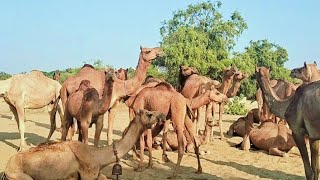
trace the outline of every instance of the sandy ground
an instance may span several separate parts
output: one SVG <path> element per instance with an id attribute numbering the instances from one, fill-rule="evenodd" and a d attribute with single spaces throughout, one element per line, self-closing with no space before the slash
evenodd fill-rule
<path id="1" fill-rule="evenodd" d="M 194 154 L 185 154 L 182 161 L 179 173 L 178 179 L 291 179 L 304 179 L 304 171 L 302 161 L 297 149 L 292 150 L 289 158 L 278 157 L 269 155 L 264 151 L 251 150 L 247 152 L 231 146 L 241 142 L 242 138 L 238 137 L 227 137 L 227 141 L 222 141 L 218 139 L 218 128 L 214 127 L 215 138 L 207 146 L 206 144 L 199 149 L 211 152 L 200 157 L 203 169 L 203 174 L 195 174 L 197 167 L 197 161 Z M 123 168 L 123 174 L 120 179 L 165 179 L 171 175 L 177 159 L 177 152 L 169 152 L 168 157 L 172 162 L 166 163 L 162 162 L 161 158 L 162 150 L 154 150 L 154 169 L 147 169 L 143 172 L 136 172 L 132 169 L 137 166 L 137 160 L 128 155 L 121 160 L 121 164 Z M 10 157 L 16 153 L 16 150 L 19 145 L 19 135 L 17 126 L 15 121 L 11 120 L 11 113 L 8 107 L 1 98 L 0 105 L 0 172 L 4 171 L 7 162 Z M 28 110 L 26 117 L 26 131 L 25 135 L 28 146 L 32 147 L 42 142 L 44 142 L 49 132 L 49 116 L 45 109 L 40 110 Z M 128 110 L 126 106 L 122 104 L 118 107 L 114 128 L 114 139 L 119 139 L 123 131 L 127 126 L 129 122 L 128 117 Z M 223 128 L 225 133 L 231 123 L 236 120 L 239 116 L 224 115 Z M 105 116 L 105 127 L 102 132 L 100 144 L 105 145 L 107 137 L 106 130 L 107 122 Z M 112 164 L 103 169 L 103 174 L 110 178 L 114 178 L 111 174 L 112 168 Z M 92 144 L 93 138 L 94 129 L 91 127 L 89 137 Z M 60 137 L 60 132 L 55 132 L 52 139 L 58 140 Z M 58 128 L 61 122 L 57 116 Z M 146 155 L 146 163 L 148 159 Z"/>

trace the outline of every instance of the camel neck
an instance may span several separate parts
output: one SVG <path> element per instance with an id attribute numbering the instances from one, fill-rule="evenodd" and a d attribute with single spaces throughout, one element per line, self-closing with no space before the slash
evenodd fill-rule
<path id="1" fill-rule="evenodd" d="M 142 58 L 142 56 L 141 54 L 139 60 L 134 76 L 130 79 L 125 81 L 125 91 L 126 95 L 130 95 L 134 93 L 142 84 L 144 80 L 145 76 L 146 78 L 147 69 L 150 64 L 150 62 L 146 61 Z"/>
<path id="2" fill-rule="evenodd" d="M 227 77 L 229 78 L 223 78 L 223 81 L 221 87 L 219 89 L 220 92 L 224 94 L 226 94 L 230 86 L 231 82 L 231 77 Z"/>
<path id="3" fill-rule="evenodd" d="M 10 78 L 6 80 L 1 80 L 0 83 L 0 97 L 4 95 L 6 91 L 7 92 L 8 91 L 12 80 L 12 78 Z"/>
<path id="4" fill-rule="evenodd" d="M 262 94 L 264 99 L 268 104 L 270 108 L 270 111 L 276 116 L 285 119 L 285 112 L 292 100 L 293 96 L 283 100 L 278 97 L 276 93 L 270 85 L 269 81 L 266 77 L 262 77 L 259 75 L 257 75 L 257 79 L 263 94 Z"/>
<path id="5" fill-rule="evenodd" d="M 310 73 L 311 75 L 308 80 L 310 82 L 312 82 L 320 80 L 320 75 L 319 71 L 315 68 L 313 68 L 309 71 L 312 71 Z"/>
<path id="6" fill-rule="evenodd" d="M 204 105 L 208 104 L 210 101 L 210 92 L 209 90 L 204 93 L 192 99 L 191 100 L 191 108 L 192 110 L 197 109 Z"/>
<path id="7" fill-rule="evenodd" d="M 102 99 L 100 100 L 99 107 L 101 107 L 97 109 L 99 109 L 99 114 L 101 115 L 105 113 L 111 106 L 110 107 L 112 97 L 113 85 L 114 82 L 112 77 L 106 77 L 104 85 L 104 91 L 103 89 Z"/>
<path id="8" fill-rule="evenodd" d="M 137 141 L 138 139 L 142 134 L 144 130 L 144 128 L 142 124 L 138 118 L 138 116 L 136 116 L 136 118 L 130 122 L 127 133 L 126 134 L 123 138 L 116 142 L 113 143 L 115 143 L 115 147 L 118 153 L 118 158 L 120 159 L 121 158 L 131 150 L 133 146 Z M 101 168 L 105 167 L 110 164 L 116 162 L 116 157 L 114 153 L 113 146 L 108 146 L 106 147 L 97 148 L 95 146 L 93 150 L 94 152 L 92 153 L 94 156 L 100 163 Z"/>
<path id="9" fill-rule="evenodd" d="M 232 87 L 228 90 L 227 94 L 226 94 L 228 98 L 230 98 L 236 96 L 236 95 L 240 88 L 241 80 L 237 79 L 233 81 L 233 83 Z"/>

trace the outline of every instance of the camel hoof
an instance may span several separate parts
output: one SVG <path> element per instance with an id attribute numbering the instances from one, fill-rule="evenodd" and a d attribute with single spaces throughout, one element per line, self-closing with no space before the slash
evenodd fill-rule
<path id="1" fill-rule="evenodd" d="M 165 162 L 169 162 L 170 161 L 165 153 L 163 156 L 162 154 L 162 160 Z"/>
<path id="2" fill-rule="evenodd" d="M 147 167 L 147 169 L 153 169 L 153 164 L 149 164 Z"/>
<path id="3" fill-rule="evenodd" d="M 223 136 L 221 136 L 220 139 L 222 141 L 228 141 L 226 140 L 228 139 Z"/>
<path id="4" fill-rule="evenodd" d="M 197 171 L 196 170 L 196 174 L 202 174 L 202 169 L 201 169 Z"/>
<path id="5" fill-rule="evenodd" d="M 138 167 L 134 169 L 135 170 L 133 171 L 140 172 L 144 171 L 143 167 L 139 166 Z"/>

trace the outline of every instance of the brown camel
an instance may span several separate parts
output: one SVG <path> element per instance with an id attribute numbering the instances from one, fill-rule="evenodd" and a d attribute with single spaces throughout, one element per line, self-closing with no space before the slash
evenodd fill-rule
<path id="1" fill-rule="evenodd" d="M 230 126 L 227 134 L 230 136 L 238 135 L 239 136 L 243 137 L 245 133 L 245 125 L 246 121 L 248 121 L 248 115 L 251 114 L 253 115 L 253 123 L 261 124 L 260 123 L 262 122 L 260 116 L 259 117 L 259 112 L 257 108 L 250 110 L 247 115 L 247 116 L 243 117 L 241 117 L 236 121 L 232 124 Z"/>
<path id="2" fill-rule="evenodd" d="M 221 101 L 226 100 L 225 96 L 220 94 L 217 90 L 209 91 L 193 101 L 188 100 L 179 93 L 169 84 L 165 82 L 162 82 L 154 87 L 147 87 L 141 90 L 140 92 L 133 101 L 126 101 L 126 104 L 133 109 L 135 113 L 140 107 L 151 110 L 156 110 L 164 113 L 168 119 L 172 119 L 173 126 L 177 133 L 178 144 L 179 148 L 178 155 L 178 161 L 174 173 L 172 177 L 176 177 L 178 169 L 180 165 L 184 150 L 183 139 L 183 132 L 185 128 L 190 136 L 190 140 L 195 144 L 194 149 L 198 159 L 198 169 L 197 174 L 202 172 L 199 156 L 199 144 L 195 141 L 194 136 L 193 124 L 191 120 L 186 114 L 186 110 L 192 106 L 198 108 L 203 105 L 208 103 L 213 100 L 216 101 Z M 149 163 L 148 167 L 152 167 L 153 164 L 152 159 L 152 134 L 156 135 L 158 134 L 151 133 L 151 129 L 148 129 L 147 136 L 147 142 L 149 153 Z M 144 149 L 145 144 L 144 139 L 144 135 L 140 139 L 140 162 L 139 167 L 136 169 L 140 171 L 142 170 Z M 164 126 L 163 141 L 166 145 L 168 126 L 169 126 L 168 121 Z M 166 148 L 163 148 L 163 160 L 167 162 Z M 159 132 L 161 131 L 161 127 Z"/>
<path id="3" fill-rule="evenodd" d="M 60 82 L 60 72 L 56 71 L 55 73 L 54 71 L 53 78 L 53 79 L 59 82 Z"/>
<path id="4" fill-rule="evenodd" d="M 64 114 L 64 120 L 62 135 L 61 139 L 65 141 L 67 135 L 67 131 L 73 123 L 73 117 L 77 120 L 79 128 L 79 136 L 78 140 L 82 141 L 86 144 L 88 144 L 88 128 L 94 123 L 96 124 L 96 128 L 94 142 L 94 146 L 98 147 L 101 132 L 103 127 L 103 123 L 99 117 L 105 113 L 109 108 L 112 95 L 112 90 L 114 81 L 110 74 L 106 73 L 105 81 L 104 85 L 105 85 L 103 92 L 102 98 L 100 100 L 98 93 L 96 89 L 91 87 L 89 80 L 82 80 L 77 91 L 71 94 L 68 98 Z"/>
<path id="5" fill-rule="evenodd" d="M 110 145 L 112 144 L 113 128 L 113 123 L 115 118 L 116 112 L 116 107 L 120 104 L 120 100 L 117 100 L 114 104 L 108 111 L 108 123 L 107 134 L 108 132 L 107 139 L 108 145 Z M 128 73 L 128 69 L 125 69 L 121 68 L 116 71 L 115 72 L 117 78 L 121 80 L 125 80 L 129 79 L 127 77 Z"/>
<path id="6" fill-rule="evenodd" d="M 299 68 L 296 68 L 292 70 L 290 76 L 294 78 L 297 78 L 302 80 L 304 84 L 320 80 L 320 73 L 317 67 L 317 62 L 316 64 L 315 60 L 313 64 L 306 64 L 306 62 L 304 62 L 304 66 Z"/>
<path id="7" fill-rule="evenodd" d="M 153 60 L 160 56 L 163 52 L 160 47 L 150 48 L 144 48 L 140 47 L 141 52 L 140 52 L 138 64 L 134 75 L 132 78 L 124 81 L 116 78 L 114 78 L 113 89 L 110 105 L 111 107 L 120 99 L 132 94 L 140 87 L 144 80 L 149 66 Z M 94 69 L 91 65 L 85 65 L 80 71 L 77 75 L 69 78 L 64 82 L 60 91 L 62 103 L 65 108 L 66 101 L 69 95 L 77 90 L 82 80 L 89 80 L 92 87 L 96 89 L 99 95 L 100 100 L 103 93 L 104 84 L 105 80 L 105 71 L 98 71 Z M 98 117 L 102 119 L 98 121 L 103 123 L 103 116 Z"/>
<path id="8" fill-rule="evenodd" d="M 128 130 L 126 134 L 122 139 L 115 143 L 114 147 L 112 146 L 103 147 L 99 148 L 81 143 L 77 141 L 61 142 L 53 142 L 49 144 L 42 144 L 25 152 L 19 153 L 10 158 L 7 164 L 5 172 L 6 178 L 15 180 L 38 179 L 76 179 L 89 180 L 98 179 L 100 180 L 107 179 L 101 172 L 101 170 L 108 165 L 117 161 L 116 159 L 124 156 L 133 146 L 143 132 L 146 126 L 149 126 L 160 121 L 164 122 L 165 117 L 162 113 L 156 112 L 152 112 L 144 110 L 140 110 L 137 114 L 134 120 L 130 122 Z M 117 150 L 117 158 L 113 151 Z"/>
<path id="9" fill-rule="evenodd" d="M 284 80 L 278 79 L 280 80 L 271 80 L 270 83 L 271 86 L 280 98 L 283 99 L 288 97 L 295 93 L 297 86 L 290 82 L 288 82 Z M 258 103 L 259 115 L 261 116 L 265 116 L 262 118 L 267 119 L 274 119 L 274 115 L 270 113 L 269 107 L 268 107 L 267 103 L 264 102 L 262 96 L 262 92 L 260 88 L 259 88 L 256 93 L 256 99 Z M 274 120 L 277 122 L 280 120 L 277 118 Z"/>
<path id="10" fill-rule="evenodd" d="M 242 148 L 247 151 L 250 149 L 251 143 L 257 148 L 263 150 L 268 151 L 270 155 L 282 156 L 283 157 L 288 157 L 287 153 L 295 144 L 292 134 L 291 130 L 288 128 L 286 123 L 281 122 L 277 124 L 273 122 L 273 120 L 268 121 L 268 120 L 263 121 L 259 127 L 253 127 L 254 116 L 252 112 L 249 112 L 247 118 L 245 122 L 246 132 L 245 132 L 242 144 Z"/>
<path id="11" fill-rule="evenodd" d="M 19 151 L 23 150 L 25 145 L 24 135 L 25 129 L 25 123 L 24 125 L 25 117 L 25 109 L 38 109 L 54 103 L 56 104 L 55 108 L 60 108 L 58 103 L 59 101 L 59 91 L 61 87 L 60 83 L 45 76 L 41 71 L 34 70 L 27 74 L 19 74 L 15 75 L 8 79 L 0 82 L 0 93 L 1 95 L 9 106 L 13 114 L 18 125 L 19 130 L 20 134 L 20 142 Z M 51 122 L 53 121 L 56 110 L 52 110 L 50 113 Z M 47 141 L 49 140 L 54 130 L 51 127 L 48 137 Z M 51 123 L 51 126 L 56 126 L 52 124 Z M 62 114 L 59 115 L 62 117 Z"/>
<path id="12" fill-rule="evenodd" d="M 320 81 L 317 81 L 298 87 L 294 95 L 282 100 L 282 99 L 278 97 L 274 91 L 270 86 L 268 73 L 268 69 L 264 67 L 259 67 L 261 68 L 256 68 L 256 74 L 259 85 L 263 93 L 263 97 L 265 101 L 269 104 L 270 110 L 275 116 L 286 119 L 287 122 L 292 132 L 293 137 L 302 157 L 303 162 L 305 170 L 306 178 L 309 180 L 313 180 L 318 179 L 319 171 L 319 144 L 318 140 L 320 139 L 320 117 L 319 119 L 320 110 L 319 106 L 320 100 Z M 306 134 L 309 138 L 309 141 L 311 153 L 311 165 L 309 159 L 308 152 L 306 147 L 305 138 Z"/>

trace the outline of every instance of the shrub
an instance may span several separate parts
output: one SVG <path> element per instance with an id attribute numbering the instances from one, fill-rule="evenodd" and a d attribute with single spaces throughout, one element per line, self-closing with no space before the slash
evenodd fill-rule
<path id="1" fill-rule="evenodd" d="M 247 114 L 248 110 L 245 106 L 245 103 L 241 100 L 244 98 L 243 95 L 239 97 L 237 96 L 235 96 L 232 101 L 227 104 L 227 109 L 226 107 L 225 113 L 235 115 L 243 115 Z"/>

